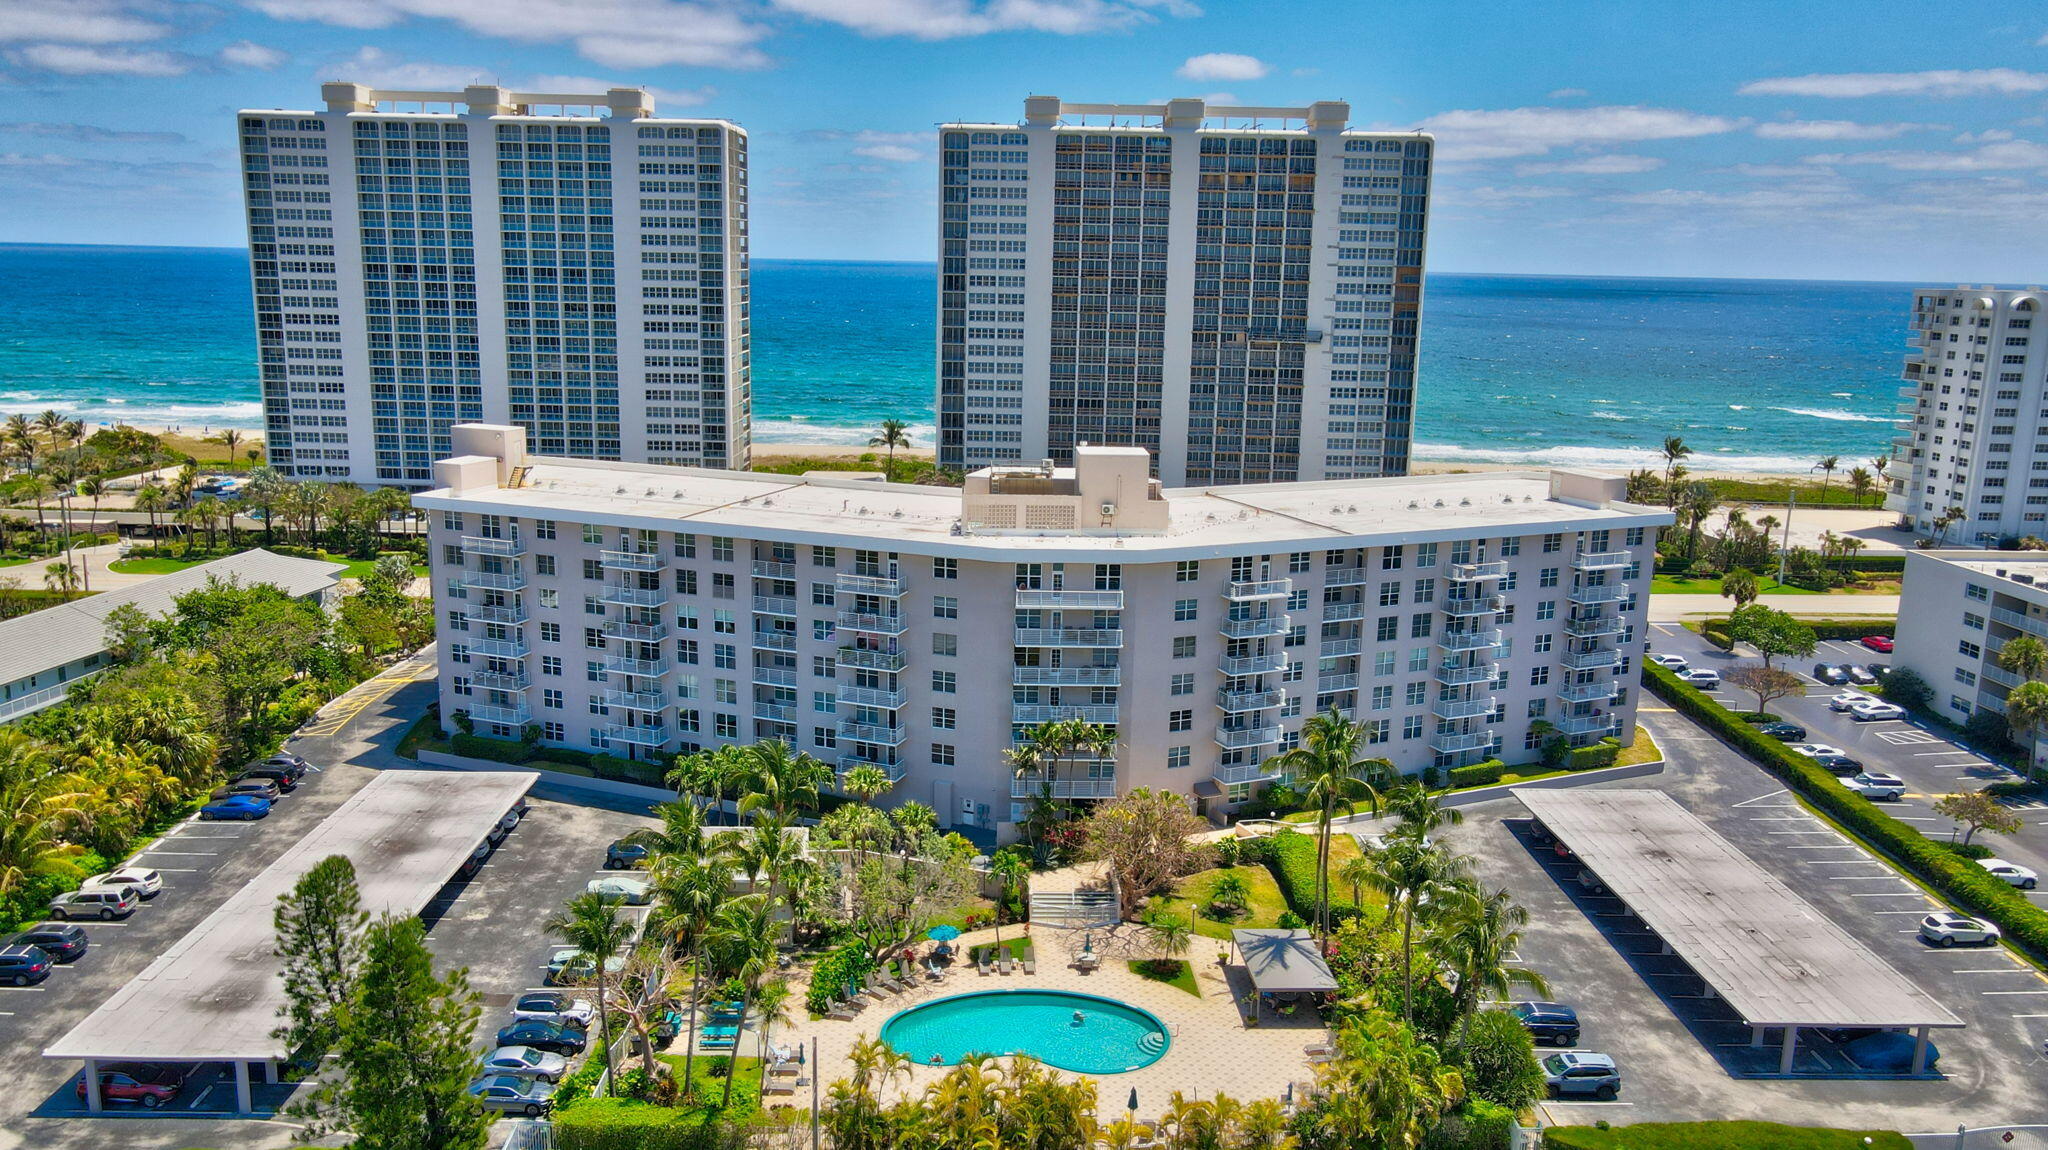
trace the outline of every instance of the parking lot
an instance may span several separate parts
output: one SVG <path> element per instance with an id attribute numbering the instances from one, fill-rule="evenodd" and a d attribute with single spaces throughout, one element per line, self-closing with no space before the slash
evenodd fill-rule
<path id="1" fill-rule="evenodd" d="M 1613 899 L 1593 894 L 1576 882 L 1577 870 L 1529 841 L 1527 812 L 1512 798 L 1465 808 L 1466 824 L 1442 833 L 1447 843 L 1472 855 L 1483 885 L 1508 889 L 1531 914 L 1518 958 L 1549 978 L 1552 998 L 1577 1007 L 1583 1028 L 1577 1048 L 1607 1052 L 1619 1061 L 1625 1085 L 1618 1101 L 1546 1102 L 1546 1121 L 1570 1123 L 1756 1119 L 1808 1124 L 1824 1113 L 1828 1124 L 1919 1131 L 1953 1130 L 1957 1123 L 2024 1122 L 2048 1118 L 2033 1081 L 2048 1067 L 2040 1046 L 2048 1037 L 2048 978 L 1999 949 L 1938 949 L 1919 940 L 1916 923 L 1939 903 L 1799 807 L 1779 783 L 1685 719 L 1651 705 L 1641 717 L 1666 752 L 1665 774 L 1607 785 L 1662 788 L 1720 834 L 1964 1020 L 1966 1028 L 1937 1032 L 1939 1079 L 1865 1078 L 1824 1044 L 1802 1054 L 1795 1079 L 1754 1078 L 1749 1033 L 1719 1001 L 1702 997 L 1700 981 L 1655 944 Z"/>

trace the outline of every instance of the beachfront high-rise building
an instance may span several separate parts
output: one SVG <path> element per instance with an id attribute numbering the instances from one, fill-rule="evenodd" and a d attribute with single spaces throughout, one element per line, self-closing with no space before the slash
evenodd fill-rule
<path id="1" fill-rule="evenodd" d="M 433 462 L 450 454 L 450 426 L 478 420 L 518 424 L 546 453 L 598 459 L 741 468 L 749 462 L 750 397 L 746 133 L 724 120 L 657 118 L 646 90 L 617 87 L 601 94 L 526 93 L 486 85 L 452 92 L 378 90 L 352 83 L 323 84 L 324 111 L 244 110 L 237 117 L 251 250 L 267 446 L 272 465 L 291 476 L 421 488 L 431 483 Z"/>
<path id="2" fill-rule="evenodd" d="M 1515 472 L 1163 490 L 1137 447 L 1078 447 L 1074 467 L 1010 466 L 977 470 L 961 488 L 892 484 L 826 472 L 800 477 L 529 456 L 518 428 L 463 426 L 418 506 L 426 516 L 435 600 L 444 614 L 439 647 L 441 716 L 466 713 L 476 735 L 515 740 L 534 727 L 544 743 L 640 760 L 777 738 L 840 769 L 874 765 L 898 780 L 888 800 L 927 802 L 948 825 L 1006 834 L 1042 792 L 1077 801 L 1113 797 L 1140 786 L 1197 796 L 1212 815 L 1235 808 L 1278 774 L 1273 755 L 1296 744 L 1307 717 L 1334 708 L 1367 726 L 1365 748 L 1408 773 L 1494 758 L 1531 763 L 1558 733 L 1578 744 L 1633 733 L 1650 564 L 1669 510 L 1625 503 L 1623 479 L 1579 471 Z M 1067 754 L 1020 779 L 1007 755 L 1038 724 L 1073 718 L 1113 729 L 1113 752 Z"/>
<path id="3" fill-rule="evenodd" d="M 2015 536 L 2048 536 L 2048 337 L 2041 319 L 2048 291 L 1961 287 L 1916 290 L 1904 379 L 1899 434 L 1892 440 L 1889 507 L 1910 521 L 1915 531 L 1951 542 L 1984 546 Z"/>
<path id="4" fill-rule="evenodd" d="M 1078 443 L 1142 446 L 1168 486 L 1399 476 L 1408 469 L 1433 139 L 1426 134 L 1353 131 L 1346 103 L 1321 101 L 1305 108 L 1222 107 L 1182 98 L 1160 105 L 1089 105 L 1034 95 L 1021 123 L 942 125 L 937 414 L 940 463 L 963 469 L 1046 458 L 1068 465 Z"/>

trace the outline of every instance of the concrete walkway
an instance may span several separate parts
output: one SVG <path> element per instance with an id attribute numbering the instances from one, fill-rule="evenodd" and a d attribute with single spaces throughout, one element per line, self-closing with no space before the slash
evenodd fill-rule
<path id="1" fill-rule="evenodd" d="M 83 566 L 89 584 L 82 588 L 96 593 L 132 587 L 160 577 L 156 574 L 121 573 L 110 570 L 110 564 L 121 557 L 119 544 L 107 544 L 102 546 L 75 549 L 70 556 L 74 566 Z M 25 563 L 0 568 L 0 577 L 10 577 L 18 580 L 24 589 L 35 590 L 45 589 L 44 575 L 48 567 L 61 559 L 61 555 L 35 559 Z"/>
<path id="2" fill-rule="evenodd" d="M 1897 595 L 1830 595 L 1766 595 L 1757 600 L 1767 606 L 1797 616 L 1813 618 L 1839 618 L 1869 616 L 1896 618 L 1901 598 Z M 1725 615 L 1734 608 L 1734 600 L 1715 594 L 1652 594 L 1649 599 L 1648 618 L 1654 622 L 1670 622 L 1685 617 L 1705 615 Z"/>

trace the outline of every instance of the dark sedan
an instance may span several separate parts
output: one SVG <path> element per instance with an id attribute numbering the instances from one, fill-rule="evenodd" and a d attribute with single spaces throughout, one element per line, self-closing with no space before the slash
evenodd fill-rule
<path id="1" fill-rule="evenodd" d="M 1763 724 L 1758 729 L 1760 733 L 1785 742 L 1804 742 L 1808 736 L 1805 728 L 1794 723 L 1780 721 Z"/>
<path id="2" fill-rule="evenodd" d="M 60 963 L 70 963 L 85 954 L 88 947 L 88 938 L 83 928 L 71 924 L 41 923 L 16 936 L 8 945 L 38 948 Z"/>
<path id="3" fill-rule="evenodd" d="M 1820 755 L 1814 761 L 1838 777 L 1849 777 L 1861 773 L 1865 767 L 1860 761 L 1846 755 Z"/>
<path id="4" fill-rule="evenodd" d="M 1568 1006 L 1554 1002 L 1537 1001 L 1515 1003 L 1509 1012 L 1520 1021 L 1537 1044 L 1549 1043 L 1560 1046 L 1573 1046 L 1579 1041 L 1580 1025 L 1575 1010 Z"/>
<path id="5" fill-rule="evenodd" d="M 587 1044 L 586 1033 L 575 1028 L 534 1020 L 521 1020 L 501 1029 L 496 1036 L 497 1047 L 524 1046 L 555 1054 L 570 1055 L 581 1052 Z"/>
<path id="6" fill-rule="evenodd" d="M 246 796 L 258 798 L 268 801 L 275 801 L 281 793 L 275 783 L 266 779 L 241 778 L 225 784 L 211 792 L 210 798 L 217 801 L 240 796 Z"/>

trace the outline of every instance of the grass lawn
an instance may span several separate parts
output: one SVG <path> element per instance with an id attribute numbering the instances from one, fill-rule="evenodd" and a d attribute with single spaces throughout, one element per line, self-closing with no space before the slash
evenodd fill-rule
<path id="1" fill-rule="evenodd" d="M 1652 594 L 1707 594 L 1718 595 L 1721 590 L 1721 577 L 1697 578 L 1678 576 L 1657 575 L 1652 579 L 1651 590 Z M 1808 595 L 1821 593 L 1807 589 L 1779 583 L 1771 576 L 1758 576 L 1760 594 L 1785 594 Z"/>
<path id="2" fill-rule="evenodd" d="M 1020 962 L 1031 949 L 1028 937 L 1003 938 L 1000 950 L 1007 951 L 1012 959 Z M 979 962 L 985 952 L 993 962 L 998 957 L 997 946 L 994 942 L 975 946 L 970 950 L 969 959 L 970 964 Z"/>
<path id="3" fill-rule="evenodd" d="M 1235 928 L 1274 927 L 1287 907 L 1283 896 L 1270 871 L 1263 865 L 1211 868 L 1180 879 L 1173 894 L 1154 896 L 1147 908 L 1179 915 L 1191 924 L 1196 934 L 1204 937 L 1227 940 Z M 1226 874 L 1235 874 L 1244 879 L 1249 890 L 1248 913 L 1228 921 L 1211 919 L 1203 913 L 1211 899 L 1215 884 Z"/>
<path id="4" fill-rule="evenodd" d="M 1174 973 L 1169 976 L 1154 971 L 1153 960 L 1133 960 L 1128 963 L 1129 970 L 1141 978 L 1174 986 L 1196 997 L 1201 997 L 1201 993 L 1196 983 L 1191 964 L 1187 961 L 1173 960 Z"/>
<path id="5" fill-rule="evenodd" d="M 1828 1150 L 1872 1147 L 1878 1150 L 1906 1150 L 1912 1144 L 1900 1134 L 1886 1131 L 1845 1130 L 1783 1125 L 1763 1122 L 1724 1121 L 1714 1122 L 1621 1125 L 1604 1128 L 1585 1126 L 1558 1126 L 1545 1131 L 1544 1145 L 1561 1150 Z"/>
<path id="6" fill-rule="evenodd" d="M 145 557 L 114 560 L 109 566 L 113 572 L 128 574 L 164 574 L 178 572 L 208 561 L 204 560 L 182 560 L 166 558 Z"/>
<path id="7" fill-rule="evenodd" d="M 715 1113 L 725 1085 L 725 1076 L 713 1070 L 722 1070 L 727 1057 L 701 1054 L 695 1058 L 694 1080 L 701 1103 L 694 1107 L 677 1106 L 679 1112 Z M 759 1111 L 757 1102 L 762 1069 L 759 1060 L 754 1058 L 739 1058 L 733 1088 L 732 1105 L 726 1116 L 742 1119 Z M 670 1065 L 679 1080 L 686 1061 L 682 1054 L 658 1054 L 658 1058 Z M 622 1068 L 630 1068 L 638 1063 L 638 1058 L 628 1058 Z"/>
<path id="8" fill-rule="evenodd" d="M 1647 730 L 1639 725 L 1636 729 L 1636 738 L 1632 744 L 1622 749 L 1616 761 L 1616 766 L 1626 766 L 1653 761 L 1662 757 L 1661 751 Z"/>

